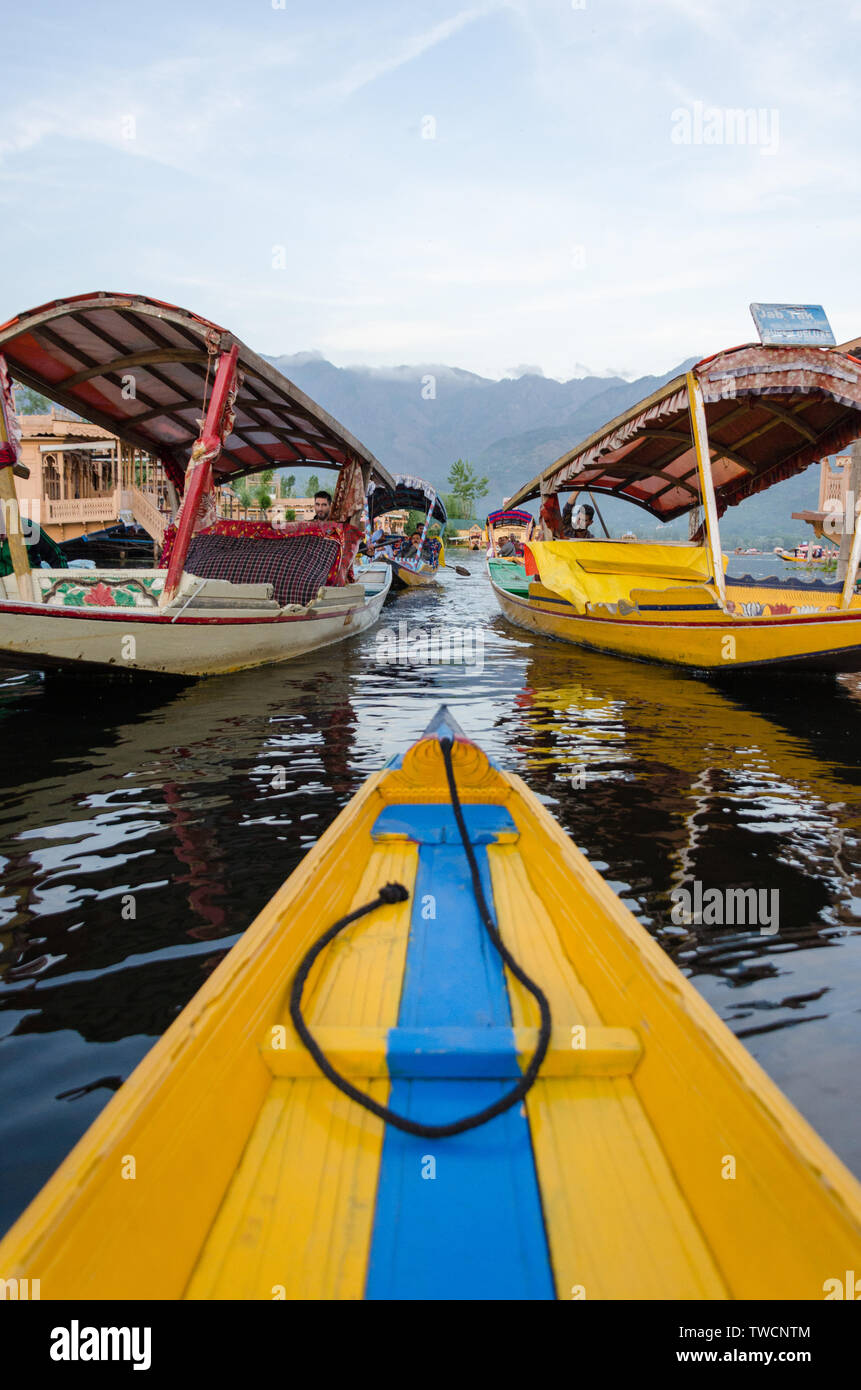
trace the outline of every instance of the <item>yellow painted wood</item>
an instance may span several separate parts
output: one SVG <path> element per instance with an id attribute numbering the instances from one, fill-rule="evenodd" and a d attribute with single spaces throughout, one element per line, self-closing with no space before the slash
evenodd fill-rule
<path id="1" fill-rule="evenodd" d="M 685 612 L 676 614 L 632 611 L 631 606 L 620 604 L 615 613 L 604 607 L 582 616 L 533 584 L 534 597 L 520 598 L 492 584 L 503 614 L 514 624 L 526 630 L 604 652 L 691 668 L 717 671 L 837 652 L 846 654 L 848 667 L 854 666 L 861 643 L 861 605 L 856 601 L 848 614 L 824 612 L 804 616 L 746 617 L 714 610 Z M 785 602 L 778 591 L 761 591 L 760 602 Z M 647 591 L 637 590 L 637 599 L 643 603 L 649 596 Z"/>
<path id="2" fill-rule="evenodd" d="M 861 1186 L 810 1127 L 578 851 L 542 805 L 517 778 L 508 777 L 516 793 L 509 805 L 520 832 L 519 846 L 489 849 L 501 933 L 519 960 L 550 991 L 552 1007 L 564 1009 L 564 981 L 576 978 L 605 1025 L 635 1028 L 643 1042 L 643 1056 L 630 1079 L 607 1082 L 541 1081 L 527 1100 L 559 1294 L 570 1297 L 570 1284 L 583 1283 L 580 1228 L 586 1192 L 606 1249 L 629 1250 L 628 1263 L 615 1257 L 589 1274 L 599 1297 L 720 1297 L 763 1299 L 821 1299 L 825 1280 L 857 1265 L 861 1248 Z M 536 896 L 543 903 L 567 962 L 562 979 L 544 972 L 530 918 Z M 628 1154 L 624 1164 L 602 1172 L 587 1138 L 594 1123 L 607 1132 L 607 1149 Z M 511 981 L 515 1022 L 534 1013 L 534 1003 Z M 619 1230 L 608 1231 L 618 1208 Z"/>
<path id="3" fill-rule="evenodd" d="M 462 799 L 506 805 L 519 833 L 488 849 L 497 915 L 504 940 L 549 996 L 554 1025 L 550 1056 L 526 1103 L 558 1297 L 821 1299 L 826 1281 L 861 1266 L 861 1188 L 639 924 L 521 781 L 494 769 L 476 746 L 458 740 L 453 753 Z M 373 842 L 370 830 L 386 803 L 448 800 L 439 743 L 429 738 L 409 749 L 401 767 L 372 776 L 126 1083 L 0 1245 L 0 1278 L 40 1278 L 42 1298 L 353 1299 L 363 1296 L 383 1138 L 382 1123 L 345 1098 L 300 1059 L 286 1009 L 288 986 L 302 955 L 324 926 L 371 897 L 390 878 L 414 887 L 417 847 L 400 837 Z M 397 1021 L 411 903 L 384 908 L 351 926 L 318 961 L 306 987 L 305 1014 L 313 1031 L 337 1048 L 376 1099 L 386 1101 L 389 1081 L 379 1073 L 383 1036 Z M 535 1002 L 509 977 L 517 1049 L 523 1066 L 537 1039 Z M 123 1176 L 133 1157 L 135 1177 Z"/>
<path id="4" fill-rule="evenodd" d="M 579 1028 L 569 1030 L 555 1029 L 542 1068 L 542 1075 L 618 1076 L 631 1074 L 643 1054 L 640 1039 L 633 1030 L 622 1028 Z M 351 1077 L 388 1078 L 387 1055 L 389 1029 L 362 1027 L 314 1027 L 311 1033 L 338 1073 Z M 319 1075 L 316 1063 L 297 1036 L 285 1046 L 267 1044 L 260 1052 L 272 1074 L 279 1077 L 306 1077 Z M 513 1030 L 515 1049 L 524 1065 L 538 1046 L 539 1030 L 534 1027 L 519 1027 Z"/>
<path id="5" fill-rule="evenodd" d="M 41 1277 L 42 1298 L 177 1298 L 182 1296 L 274 1080 L 259 1052 L 264 1033 L 281 1015 L 285 986 L 323 924 L 333 921 L 351 909 L 371 852 L 369 830 L 383 805 L 378 773 L 349 804 L 114 1097 L 0 1245 L 0 1277 Z M 402 905 L 380 909 L 379 920 L 404 919 Z"/>
<path id="6" fill-rule="evenodd" d="M 4 515 L 4 523 L 8 541 L 10 557 L 20 599 L 26 602 L 34 602 L 34 596 L 29 558 L 20 528 L 20 512 L 13 470 L 13 466 L 1 466 L 0 471 L 0 501 Z M 9 443 L 9 438 L 4 406 L 0 401 L 0 443 Z"/>
<path id="7" fill-rule="evenodd" d="M 701 498 L 713 580 L 722 606 L 725 599 L 724 562 L 721 550 L 719 531 L 719 522 L 702 389 L 695 374 L 690 370 L 686 375 L 686 381 L 691 430 L 696 456 Z"/>
<path id="8" fill-rule="evenodd" d="M 267 1099 L 189 1285 L 188 1298 L 258 1299 L 279 1296 L 295 1299 L 362 1298 L 384 1128 L 383 1123 L 339 1094 L 312 1064 L 305 1079 L 274 1078 Z M 350 925 L 318 960 L 304 991 L 303 1014 L 313 1032 L 326 1029 L 326 1020 L 344 1019 L 353 1032 L 374 1029 L 380 1037 L 396 1023 L 409 929 L 410 903 L 405 902 Z M 365 865 L 352 907 L 372 900 L 382 883 L 396 880 L 412 890 L 417 866 L 417 847 L 405 841 L 373 848 L 368 840 L 364 845 Z M 267 1063 L 277 1056 L 283 1029 L 293 1050 L 300 1046 L 285 1006 L 260 1039 Z M 368 1093 L 385 1104 L 390 1086 L 386 1080 L 368 1087 Z"/>
<path id="9" fill-rule="evenodd" d="M 611 1298 L 717 1298 L 727 1296 L 718 1271 L 629 1080 L 551 1080 L 546 1069 L 526 1099 L 558 1297 Z M 533 835 L 531 844 L 490 848 L 489 853 L 498 925 L 506 944 L 529 975 L 542 982 L 558 1030 L 576 1026 L 579 1017 L 598 1018 L 598 1012 L 536 890 L 531 868 L 535 847 Z M 514 1023 L 538 1020 L 535 999 L 508 973 Z M 586 928 L 589 915 L 606 925 L 589 900 L 573 910 L 579 927 Z"/>
<path id="10" fill-rule="evenodd" d="M 408 587 L 428 587 L 438 582 L 438 573 L 436 569 L 429 569 L 413 570 L 394 561 L 393 568 L 398 579 Z"/>

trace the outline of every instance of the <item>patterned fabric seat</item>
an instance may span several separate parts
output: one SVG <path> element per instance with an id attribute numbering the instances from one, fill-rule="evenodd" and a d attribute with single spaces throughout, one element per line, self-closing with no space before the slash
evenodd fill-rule
<path id="1" fill-rule="evenodd" d="M 332 580 L 341 559 L 341 547 L 337 538 L 305 534 L 272 538 L 241 538 L 215 533 L 202 533 L 191 540 L 185 566 L 185 572 L 201 578 L 216 578 L 238 583 L 272 583 L 276 600 L 281 604 L 307 604 L 315 598 L 320 588 Z"/>

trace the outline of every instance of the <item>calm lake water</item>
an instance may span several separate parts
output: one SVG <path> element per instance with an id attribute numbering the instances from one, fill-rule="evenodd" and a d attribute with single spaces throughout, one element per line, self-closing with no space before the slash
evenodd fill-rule
<path id="1" fill-rule="evenodd" d="M 634 912 L 840 1156 L 861 1176 L 858 1055 L 861 1045 L 860 830 L 861 822 L 861 679 L 728 678 L 723 685 L 526 636 L 500 617 L 478 555 L 469 555 L 467 579 L 446 571 L 437 590 L 401 594 L 387 605 L 381 624 L 362 639 L 280 667 L 174 687 L 55 682 L 0 671 L 0 1230 L 5 1229 L 367 775 L 413 741 L 443 701 L 488 752 L 524 777 Z M 755 887 L 779 890 L 779 932 L 672 924 L 670 890 L 697 879 L 707 888 Z M 476 627 L 483 643 L 481 666 L 380 666 L 380 631 L 404 622 L 409 630 Z M 732 556 L 733 573 L 774 571 L 774 561 Z M 126 894 L 134 894 L 136 917 L 123 915 Z"/>

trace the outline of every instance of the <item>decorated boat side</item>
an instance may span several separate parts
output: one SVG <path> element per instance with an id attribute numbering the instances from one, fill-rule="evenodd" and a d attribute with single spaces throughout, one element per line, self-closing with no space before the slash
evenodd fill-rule
<path id="1" fill-rule="evenodd" d="M 356 583 L 353 564 L 361 537 L 365 493 L 371 482 L 392 485 L 390 475 L 367 449 L 281 373 L 225 329 L 182 308 L 144 297 L 103 292 L 59 300 L 15 317 L 0 328 L 0 393 L 2 397 L 0 496 L 8 513 L 16 514 L 13 471 L 17 457 L 10 379 L 19 381 L 162 460 L 177 504 L 158 568 L 31 569 L 23 536 L 8 528 L 14 574 L 0 581 L 0 651 L 4 664 L 32 668 L 199 676 L 281 661 L 355 635 L 377 620 L 391 578 L 381 570 Z M 337 474 L 329 518 L 279 525 L 218 519 L 215 485 L 284 464 L 311 464 Z"/>
<path id="2" fill-rule="evenodd" d="M 736 579 L 726 574 L 718 523 L 725 510 L 795 474 L 861 436 L 861 359 L 846 350 L 803 344 L 748 344 L 706 358 L 558 459 L 511 498 L 512 505 L 540 498 L 540 525 L 525 546 L 525 563 L 509 570 L 493 564 L 489 573 L 501 610 L 512 623 L 531 631 L 615 654 L 713 672 L 760 666 L 818 671 L 861 670 L 861 599 L 855 593 L 861 548 L 861 526 L 855 527 L 845 582 L 797 584 L 791 579 Z M 565 540 L 559 494 L 583 490 L 629 501 L 659 521 L 689 516 L 689 541 L 645 543 L 620 540 Z"/>
<path id="3" fill-rule="evenodd" d="M 853 1268 L 861 1238 L 861 1187 L 641 926 L 521 779 L 496 767 L 443 708 L 415 745 L 369 779 L 118 1092 L 0 1244 L 0 1270 L 6 1280 L 40 1278 L 42 1299 L 714 1299 L 821 1300 L 836 1271 Z M 123 1181 L 129 1154 L 135 1159 L 135 1182 Z"/>

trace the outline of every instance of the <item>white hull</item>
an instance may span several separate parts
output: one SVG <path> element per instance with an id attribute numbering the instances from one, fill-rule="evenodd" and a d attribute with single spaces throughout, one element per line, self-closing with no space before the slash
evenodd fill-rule
<path id="1" fill-rule="evenodd" d="M 337 589 L 327 589 L 325 599 L 298 611 L 265 611 L 237 608 L 227 612 L 189 608 L 178 611 L 135 608 L 65 608 L 0 599 L 0 663 L 39 670 L 110 670 L 193 677 L 225 673 L 283 661 L 344 640 L 365 631 L 378 619 L 389 588 L 388 582 L 376 591 L 361 598 L 352 586 L 339 601 Z"/>

